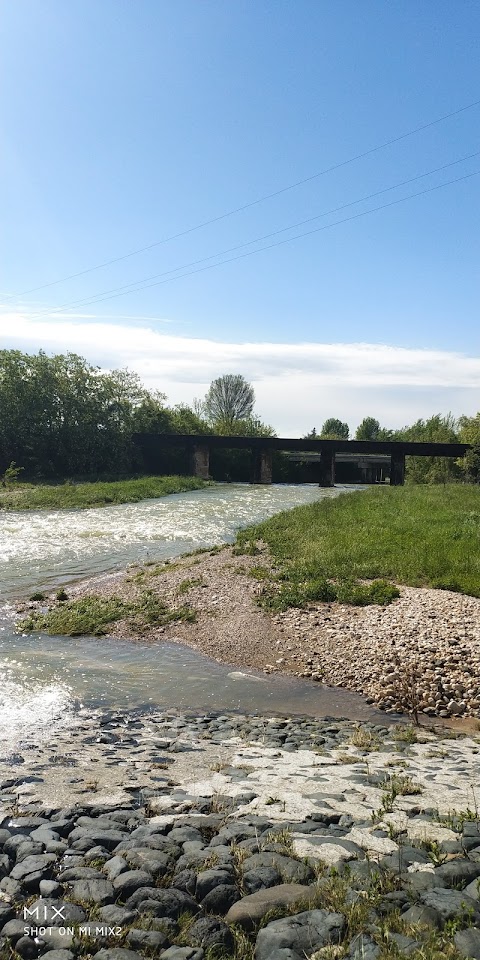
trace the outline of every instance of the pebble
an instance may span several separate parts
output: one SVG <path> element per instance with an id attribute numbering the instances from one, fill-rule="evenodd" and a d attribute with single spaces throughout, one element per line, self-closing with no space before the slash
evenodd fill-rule
<path id="1" fill-rule="evenodd" d="M 0 957 L 13 946 L 23 960 L 88 960 L 145 960 L 154 954 L 162 960 L 204 960 L 212 948 L 228 960 L 235 956 L 232 927 L 242 928 L 255 947 L 255 960 L 305 960 L 325 948 L 340 945 L 346 959 L 380 957 L 381 924 L 396 909 L 406 923 L 422 922 L 439 933 L 450 920 L 456 921 L 455 944 L 461 956 L 480 957 L 479 933 L 480 821 L 466 807 L 472 804 L 472 786 L 480 777 L 479 745 L 469 737 L 453 738 L 424 730 L 400 740 L 398 727 L 341 720 L 285 717 L 259 718 L 237 715 L 176 715 L 172 712 L 125 717 L 109 713 L 81 714 L 79 725 L 67 734 L 81 774 L 72 778 L 69 764 L 58 765 L 52 783 L 34 773 L 42 759 L 26 745 L 16 748 L 15 768 L 20 754 L 29 792 L 18 797 L 8 755 L 0 761 L 0 827 Z M 382 895 L 371 912 L 369 927 L 355 938 L 347 937 L 345 911 L 360 898 L 375 875 L 395 876 L 394 888 Z M 135 750 L 138 788 L 122 791 L 122 768 L 114 762 L 105 791 L 85 793 L 83 786 L 94 757 L 100 770 L 106 757 L 127 758 Z M 334 870 L 348 881 L 344 908 L 336 911 L 320 906 L 323 886 Z M 426 939 L 393 932 L 400 956 L 421 948 Z M 169 743 L 165 778 L 152 787 L 160 744 Z M 288 916 L 257 926 L 273 908 L 288 910 Z M 90 934 L 83 942 L 70 928 L 76 924 Z M 450 814 L 447 824 L 436 821 L 437 809 Z M 182 931 L 181 917 L 188 911 L 192 924 Z M 393 800 L 381 809 L 390 784 Z M 92 726 L 105 732 L 103 737 L 93 737 Z M 47 928 L 34 937 L 32 926 Z M 407 789 L 394 792 L 403 779 Z"/>

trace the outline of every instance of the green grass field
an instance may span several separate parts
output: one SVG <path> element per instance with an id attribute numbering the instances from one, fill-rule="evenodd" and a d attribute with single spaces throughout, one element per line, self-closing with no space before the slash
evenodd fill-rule
<path id="1" fill-rule="evenodd" d="M 152 476 L 127 480 L 96 482 L 68 482 L 56 485 L 16 483 L 6 488 L 0 488 L 0 509 L 11 511 L 68 508 L 82 508 L 103 506 L 113 504 L 132 503 L 147 499 L 160 497 L 175 493 L 186 492 L 208 486 L 207 482 L 188 476 Z"/>
<path id="2" fill-rule="evenodd" d="M 263 523 L 239 532 L 238 549 L 249 553 L 256 538 L 265 540 L 278 567 L 278 580 L 266 584 L 263 601 L 268 606 L 279 609 L 316 599 L 342 599 L 348 602 L 388 602 L 390 598 L 381 599 L 382 587 L 378 586 L 379 600 L 363 598 L 365 587 L 358 587 L 358 580 L 385 581 L 415 586 L 431 586 L 480 597 L 480 486 L 455 484 L 444 486 L 415 486 L 376 488 L 323 501 L 279 514 Z"/>

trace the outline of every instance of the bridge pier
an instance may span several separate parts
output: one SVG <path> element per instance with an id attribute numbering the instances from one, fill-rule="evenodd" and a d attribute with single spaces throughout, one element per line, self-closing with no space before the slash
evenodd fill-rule
<path id="1" fill-rule="evenodd" d="M 263 449 L 265 450 L 256 450 L 252 451 L 252 459 L 251 484 L 272 484 L 272 451 Z"/>
<path id="2" fill-rule="evenodd" d="M 322 450 L 320 458 L 320 472 L 319 487 L 333 487 L 335 484 L 335 453 L 328 450 Z"/>
<path id="3" fill-rule="evenodd" d="M 405 479 L 405 455 L 401 453 L 393 453 L 391 456 L 390 485 L 404 485 Z"/>
<path id="4" fill-rule="evenodd" d="M 192 471 L 194 476 L 205 480 L 209 480 L 209 458 L 210 450 L 208 444 L 194 444 L 192 450 Z"/>

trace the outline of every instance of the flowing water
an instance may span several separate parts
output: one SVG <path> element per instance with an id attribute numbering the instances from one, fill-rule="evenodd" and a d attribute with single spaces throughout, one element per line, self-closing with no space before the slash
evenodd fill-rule
<path id="1" fill-rule="evenodd" d="M 75 580 L 109 574 L 137 561 L 165 559 L 199 547 L 232 541 L 238 528 L 289 508 L 356 489 L 352 486 L 324 489 L 309 485 L 275 485 L 264 487 L 235 484 L 218 486 L 143 502 L 95 509 L 0 513 L 0 730 L 11 742 L 30 732 L 46 730 L 53 723 L 69 723 L 79 705 L 129 710 L 148 707 L 235 710 L 257 714 L 279 713 L 348 716 L 362 720 L 375 715 L 358 696 L 287 677 L 270 677 L 215 662 L 180 644 L 116 640 L 111 638 L 60 638 L 38 634 L 17 634 L 14 629 L 14 602 L 41 589 L 51 590 Z"/>

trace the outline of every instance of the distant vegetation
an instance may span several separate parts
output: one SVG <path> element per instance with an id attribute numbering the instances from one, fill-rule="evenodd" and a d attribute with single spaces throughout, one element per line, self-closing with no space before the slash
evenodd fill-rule
<path id="1" fill-rule="evenodd" d="M 254 409 L 255 396 L 252 386 L 239 374 L 229 374 L 214 380 L 203 400 L 169 406 L 163 392 L 147 390 L 136 374 L 126 370 L 103 371 L 73 353 L 49 357 L 42 351 L 33 356 L 16 350 L 2 350 L 0 354 L 0 476 L 5 490 L 23 480 L 47 481 L 73 478 L 86 480 L 146 474 L 175 475 L 188 474 L 190 470 L 187 454 L 179 448 L 149 459 L 131 439 L 136 432 L 206 434 L 257 436 L 275 436 L 275 431 L 256 416 Z M 463 441 L 474 445 L 474 449 L 460 461 L 444 458 L 407 458 L 407 480 L 417 483 L 443 483 L 457 480 L 480 482 L 480 413 L 475 417 L 462 417 L 457 421 L 450 415 L 437 415 L 395 431 L 382 427 L 374 417 L 366 417 L 357 429 L 355 438 L 366 440 Z M 248 479 L 250 471 L 249 451 L 221 450 L 211 453 L 212 474 L 219 479 Z M 274 476 L 281 481 L 309 479 L 299 464 L 293 464 L 277 451 L 274 456 Z M 318 434 L 315 428 L 308 433 L 308 437 L 349 439 L 349 425 L 335 417 L 328 417 Z"/>
<path id="2" fill-rule="evenodd" d="M 388 603 L 394 596 L 391 585 L 395 583 L 444 589 L 480 597 L 480 490 L 478 486 L 456 485 L 442 486 L 383 487 L 324 500 L 279 514 L 260 524 L 241 531 L 237 537 L 237 552 L 254 553 L 258 539 L 265 542 L 277 568 L 277 574 L 264 581 L 260 601 L 272 609 L 284 609 L 289 606 L 301 606 L 311 600 L 327 601 L 337 599 L 349 603 Z"/>
<path id="3" fill-rule="evenodd" d="M 96 507 L 114 504 L 133 503 L 142 500 L 160 497 L 175 493 L 186 492 L 208 486 L 207 482 L 194 477 L 165 476 L 163 477 L 144 477 L 120 481 L 113 481 L 54 484 L 9 483 L 4 488 L 0 488 L 0 509 L 15 510 L 25 510 Z"/>
<path id="4" fill-rule="evenodd" d="M 372 417 L 366 417 L 357 428 L 353 439 L 367 441 L 396 441 L 462 443 L 472 444 L 474 448 L 465 457 L 458 460 L 439 457 L 406 457 L 406 481 L 420 484 L 442 484 L 458 481 L 480 483 L 480 412 L 474 417 L 461 416 L 457 421 L 450 413 L 444 416 L 437 414 L 426 420 L 419 419 L 413 425 L 394 430 L 381 427 L 379 421 Z M 349 425 L 332 417 L 324 422 L 319 434 L 314 427 L 304 439 L 348 439 L 350 435 Z"/>

